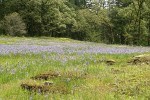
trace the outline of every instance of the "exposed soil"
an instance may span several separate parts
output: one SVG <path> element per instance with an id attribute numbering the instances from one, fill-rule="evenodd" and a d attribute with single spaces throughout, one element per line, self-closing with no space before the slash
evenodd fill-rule
<path id="1" fill-rule="evenodd" d="M 72 80 L 75 80 L 87 78 L 86 77 L 87 74 L 80 71 L 67 71 L 62 73 L 54 71 L 47 71 L 49 72 L 42 73 L 33 77 L 31 77 L 31 80 L 26 81 L 21 84 L 21 86 L 22 88 L 27 90 L 31 92 L 39 92 L 43 93 L 47 92 L 52 93 L 60 93 L 64 94 L 69 93 L 69 88 L 68 90 L 67 84 L 64 83 L 64 80 L 69 80 L 68 82 Z M 52 81 L 54 80 L 57 79 L 61 82 L 59 84 Z M 51 81 L 49 81 L 50 79 Z"/>
<path id="2" fill-rule="evenodd" d="M 52 93 L 58 93 L 65 94 L 69 93 L 69 91 L 66 87 L 66 86 L 61 85 L 63 86 L 59 85 L 48 85 L 40 84 L 42 85 L 32 84 L 26 83 L 22 83 L 21 86 L 22 88 L 27 90 L 31 92 L 35 92 L 42 93 L 42 94 L 47 92 Z"/>
<path id="3" fill-rule="evenodd" d="M 58 72 L 51 71 L 47 72 L 37 75 L 33 77 L 31 77 L 31 79 L 40 80 L 47 80 L 51 78 L 56 78 L 61 76 L 59 72 Z"/>
<path id="4" fill-rule="evenodd" d="M 117 62 L 115 60 L 109 59 L 110 60 L 106 60 L 105 63 L 109 65 L 113 65 Z"/>
<path id="5" fill-rule="evenodd" d="M 129 60 L 128 63 L 135 64 L 146 64 L 150 65 L 150 55 L 138 55 L 140 56 L 136 56 Z"/>

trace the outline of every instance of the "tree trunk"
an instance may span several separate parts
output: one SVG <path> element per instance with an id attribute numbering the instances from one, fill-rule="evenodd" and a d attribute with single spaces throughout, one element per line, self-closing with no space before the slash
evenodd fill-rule
<path id="1" fill-rule="evenodd" d="M 150 46 L 150 21 L 149 19 L 148 30 L 148 46 Z"/>

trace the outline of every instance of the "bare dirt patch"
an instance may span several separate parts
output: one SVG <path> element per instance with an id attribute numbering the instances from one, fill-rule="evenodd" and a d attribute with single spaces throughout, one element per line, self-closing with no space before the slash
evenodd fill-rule
<path id="1" fill-rule="evenodd" d="M 36 80 L 32 81 L 34 80 L 30 80 L 30 82 L 28 81 L 22 83 L 21 86 L 22 88 L 27 90 L 31 92 L 35 92 L 40 93 L 42 94 L 47 92 L 52 93 L 58 93 L 65 94 L 69 93 L 69 91 L 65 85 L 58 84 L 60 85 L 56 84 L 58 85 L 54 84 L 46 84 L 49 82 L 39 83 L 34 81 Z"/>
<path id="2" fill-rule="evenodd" d="M 51 71 L 47 71 L 49 72 L 45 72 L 40 74 L 33 77 L 31 77 L 31 79 L 40 80 L 47 80 L 51 78 L 56 78 L 61 76 L 59 72 Z"/>
<path id="3" fill-rule="evenodd" d="M 63 72 L 53 71 L 49 71 L 42 73 L 33 77 L 30 78 L 32 79 L 22 82 L 21 85 L 22 88 L 27 90 L 31 92 L 35 92 L 46 93 L 44 92 L 53 93 L 58 93 L 65 94 L 70 93 L 71 90 L 70 85 L 72 85 L 71 81 L 73 81 L 73 83 L 77 84 L 79 84 L 75 82 L 78 80 L 82 80 L 81 81 L 84 79 L 85 79 L 87 74 L 81 71 L 67 71 Z"/>
<path id="4" fill-rule="evenodd" d="M 128 61 L 128 63 L 135 64 L 148 64 L 149 66 L 150 62 L 150 55 L 145 55 L 147 54 L 143 55 L 139 55 L 134 57 Z"/>

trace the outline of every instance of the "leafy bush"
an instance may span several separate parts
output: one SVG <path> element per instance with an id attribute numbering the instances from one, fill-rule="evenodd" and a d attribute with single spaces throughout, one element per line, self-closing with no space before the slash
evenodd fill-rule
<path id="1" fill-rule="evenodd" d="M 14 12 L 15 13 L 12 13 L 4 17 L 3 21 L 1 23 L 1 27 L 5 32 L 7 34 L 13 36 L 21 36 L 26 34 L 26 26 L 21 17 L 18 13 Z"/>

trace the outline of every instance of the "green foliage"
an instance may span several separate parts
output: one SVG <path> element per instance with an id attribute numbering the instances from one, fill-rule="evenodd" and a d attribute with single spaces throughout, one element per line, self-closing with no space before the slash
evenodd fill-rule
<path id="1" fill-rule="evenodd" d="M 115 39 L 115 43 L 119 43 L 124 44 L 124 43 L 128 44 L 141 45 L 146 45 L 147 43 L 147 41 L 148 31 L 146 27 L 147 25 L 144 14 L 147 10 L 146 8 L 145 1 L 143 0 L 135 0 L 125 1 L 121 0 L 123 1 L 118 1 L 118 3 L 121 3 L 114 8 L 116 9 L 112 9 L 111 14 L 110 13 L 111 20 L 114 25 L 113 32 L 114 30 L 115 36 L 114 34 L 116 41 Z"/>
<path id="2" fill-rule="evenodd" d="M 18 13 L 14 12 L 14 13 L 8 15 L 4 17 L 3 22 L 2 20 L 1 25 L 2 29 L 4 29 L 5 33 L 12 36 L 21 36 L 25 34 L 26 34 L 26 26 L 21 17 Z"/>
<path id="3" fill-rule="evenodd" d="M 0 20 L 4 19 L 4 16 L 15 12 L 19 13 L 22 17 L 27 27 L 27 36 L 40 36 L 63 37 L 68 37 L 81 40 L 86 40 L 91 41 L 108 43 L 117 44 L 143 45 L 150 45 L 150 22 L 149 18 L 150 14 L 150 4 L 149 0 L 99 0 L 101 1 L 93 0 L 82 0 L 2 0 L 0 3 L 1 4 L 0 9 Z M 0 29 L 0 32 L 3 33 L 2 29 Z"/>
<path id="4" fill-rule="evenodd" d="M 126 62 L 134 56 L 140 55 L 138 54 L 78 54 L 62 53 L 64 54 L 56 53 L 47 53 L 43 53 L 35 54 L 31 53 L 27 54 L 16 54 L 0 55 L 0 70 L 0 98 L 8 100 L 23 100 L 21 99 L 27 100 L 31 99 L 36 100 L 46 100 L 44 99 L 51 100 L 51 99 L 60 100 L 60 99 L 67 100 L 73 99 L 80 100 L 122 100 L 122 98 L 126 100 L 148 100 L 150 96 L 150 68 L 148 64 L 141 63 L 136 65 L 130 64 Z M 63 42 L 74 43 L 78 43 L 85 44 L 85 42 L 78 41 L 74 41 L 69 39 L 47 38 L 30 38 L 22 37 L 24 38 L 16 37 L 0 37 L 0 40 L 6 45 L 8 41 L 12 44 L 17 44 L 22 42 L 24 45 L 24 42 L 34 45 L 40 44 L 41 45 L 44 43 L 46 46 L 48 42 L 59 43 Z M 40 91 L 36 92 L 30 91 L 40 87 L 40 89 L 44 87 L 45 82 L 53 83 L 50 86 L 51 91 L 44 93 Z M 47 72 L 52 72 L 48 75 L 52 75 L 49 79 L 45 81 L 44 79 L 36 80 L 37 79 L 31 80 L 31 77 L 40 76 L 43 74 L 43 76 L 46 76 Z M 103 61 L 108 59 L 112 59 L 117 62 L 113 65 L 107 65 Z M 21 88 L 21 84 L 23 84 L 26 83 L 26 88 L 30 85 L 34 88 L 28 87 L 32 89 L 28 90 Z M 95 46 L 100 44 L 94 43 L 86 43 Z M 67 90 L 69 93 L 64 92 Z M 148 55 L 150 54 L 146 53 Z"/>
<path id="5" fill-rule="evenodd" d="M 68 0 L 69 2 L 75 5 L 80 8 L 85 8 L 86 4 L 86 0 Z"/>

